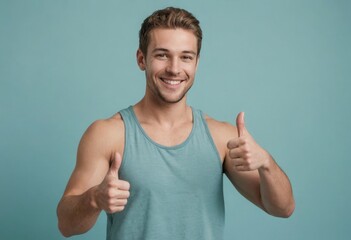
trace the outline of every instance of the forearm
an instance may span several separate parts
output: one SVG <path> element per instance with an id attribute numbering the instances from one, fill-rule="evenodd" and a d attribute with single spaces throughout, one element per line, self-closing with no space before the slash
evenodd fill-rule
<path id="1" fill-rule="evenodd" d="M 266 211 L 270 214 L 279 217 L 289 217 L 293 213 L 295 206 L 291 185 L 289 179 L 285 174 L 270 156 L 268 167 L 262 168 L 259 169 L 260 183 L 260 189 L 262 204 Z"/>
<path id="2" fill-rule="evenodd" d="M 64 196 L 61 200 L 59 204 L 57 209 L 58 223 L 59 229 L 64 236 L 67 237 L 74 235 L 81 234 L 87 231 L 93 227 L 101 211 L 96 206 L 93 200 L 94 188 L 87 190 L 84 194 L 78 195 Z"/>

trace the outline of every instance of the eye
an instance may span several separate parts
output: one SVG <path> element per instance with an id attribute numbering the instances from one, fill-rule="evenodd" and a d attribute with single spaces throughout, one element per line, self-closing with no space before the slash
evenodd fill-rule
<path id="1" fill-rule="evenodd" d="M 160 54 L 156 54 L 155 56 L 157 59 L 161 59 L 162 60 L 167 59 L 167 55 L 164 53 L 158 53 Z"/>
<path id="2" fill-rule="evenodd" d="M 187 61 L 191 61 L 195 58 L 191 55 L 185 55 L 181 57 L 182 60 Z"/>

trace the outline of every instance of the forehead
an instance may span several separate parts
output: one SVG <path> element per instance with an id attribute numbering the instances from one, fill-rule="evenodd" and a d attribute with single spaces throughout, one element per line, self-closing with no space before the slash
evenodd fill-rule
<path id="1" fill-rule="evenodd" d="M 169 51 L 179 52 L 190 51 L 197 53 L 197 39 L 193 32 L 189 30 L 179 29 L 181 28 L 173 29 L 169 29 L 157 28 L 150 31 L 149 35 L 150 39 L 149 38 L 148 52 L 150 52 L 157 48 L 167 49 Z"/>

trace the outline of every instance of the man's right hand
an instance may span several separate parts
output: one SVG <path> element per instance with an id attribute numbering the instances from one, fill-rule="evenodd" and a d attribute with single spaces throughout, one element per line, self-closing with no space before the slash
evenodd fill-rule
<path id="1" fill-rule="evenodd" d="M 130 195 L 129 188 L 130 190 L 130 186 L 129 182 L 121 180 L 119 178 L 118 172 L 122 161 L 120 153 L 116 153 L 114 159 L 112 160 L 110 168 L 101 184 L 97 186 L 94 196 L 94 204 L 97 208 L 105 211 L 108 213 L 113 213 L 123 211 Z"/>

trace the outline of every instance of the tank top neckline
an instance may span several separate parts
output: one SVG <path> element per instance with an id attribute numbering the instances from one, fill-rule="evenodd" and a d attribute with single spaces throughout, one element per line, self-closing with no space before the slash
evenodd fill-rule
<path id="1" fill-rule="evenodd" d="M 192 128 L 190 133 L 184 141 L 178 144 L 171 146 L 166 146 L 158 143 L 153 140 L 145 131 L 141 125 L 134 111 L 133 106 L 131 106 L 128 108 L 134 121 L 145 138 L 152 144 L 160 148 L 167 150 L 173 150 L 181 148 L 187 145 L 187 144 L 190 140 L 194 134 L 196 127 L 197 124 L 195 110 L 194 108 L 190 106 L 192 113 L 192 119 L 193 123 Z"/>

